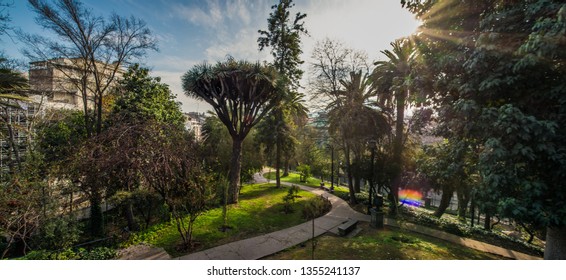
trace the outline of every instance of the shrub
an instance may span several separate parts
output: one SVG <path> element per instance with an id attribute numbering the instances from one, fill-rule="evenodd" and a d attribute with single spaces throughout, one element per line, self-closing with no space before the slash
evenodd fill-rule
<path id="1" fill-rule="evenodd" d="M 363 203 L 367 203 L 367 202 L 369 198 L 369 193 L 365 192 L 361 192 L 359 193 L 355 193 L 355 197 L 358 202 Z"/>
<path id="2" fill-rule="evenodd" d="M 312 199 L 308 201 L 304 208 L 302 213 L 304 218 L 307 219 L 313 219 L 322 215 L 330 210 L 332 206 L 329 200 L 328 199 L 321 196 Z"/>
<path id="3" fill-rule="evenodd" d="M 87 250 L 83 248 L 79 248 L 75 250 L 71 249 L 67 249 L 62 251 L 55 251 L 39 250 L 33 251 L 29 253 L 25 256 L 20 259 L 27 260 L 105 260 L 114 259 L 117 255 L 116 249 L 105 247 L 97 247 L 90 250 Z"/>
<path id="4" fill-rule="evenodd" d="M 311 171 L 311 167 L 308 165 L 302 164 L 304 165 L 301 165 L 297 166 L 296 170 L 300 173 L 300 182 L 307 182 L 308 178 L 309 178 L 312 176 Z"/>
<path id="5" fill-rule="evenodd" d="M 36 242 L 37 242 L 40 248 L 48 250 L 61 250 L 72 247 L 79 239 L 81 232 L 74 217 L 70 216 L 66 217 L 57 217 L 46 221 L 41 227 L 39 237 Z"/>
<path id="6" fill-rule="evenodd" d="M 79 259 L 86 260 L 108 260 L 113 259 L 116 257 L 117 253 L 115 249 L 106 247 L 97 247 L 90 250 L 86 250 L 80 247 L 78 251 Z"/>
<path id="7" fill-rule="evenodd" d="M 288 191 L 287 195 L 283 197 L 284 207 L 284 211 L 286 214 L 293 213 L 292 204 L 296 200 L 294 199 L 299 197 L 298 195 L 299 189 L 297 186 L 293 185 L 288 189 Z"/>

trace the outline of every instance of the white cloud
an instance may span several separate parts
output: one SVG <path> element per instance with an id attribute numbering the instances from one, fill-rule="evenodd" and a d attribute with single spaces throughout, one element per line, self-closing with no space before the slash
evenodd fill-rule
<path id="1" fill-rule="evenodd" d="M 269 59 L 269 54 L 266 52 L 259 52 L 257 42 L 258 34 L 256 29 L 252 28 L 245 29 L 241 29 L 229 39 L 225 40 L 219 40 L 204 51 L 208 60 L 213 61 L 224 60 L 228 54 L 238 60 L 242 59 L 253 61 L 259 60 L 261 61 Z"/>
<path id="2" fill-rule="evenodd" d="M 380 50 L 389 49 L 389 43 L 398 38 L 410 35 L 416 30 L 417 22 L 409 12 L 402 8 L 398 1 L 386 1 L 364 0 L 350 1 L 328 0 L 315 0 L 296 8 L 306 13 L 305 25 L 312 37 L 305 38 L 304 43 L 305 54 L 309 56 L 315 42 L 326 37 L 343 41 L 347 47 L 365 51 L 375 59 Z"/>
<path id="3" fill-rule="evenodd" d="M 173 10 L 180 16 L 191 23 L 196 25 L 205 27 L 214 28 L 222 25 L 223 16 L 222 15 L 222 11 L 218 0 L 212 1 L 207 1 L 207 6 L 204 10 L 194 5 L 188 6 L 182 4 L 174 5 Z"/>
<path id="4" fill-rule="evenodd" d="M 272 1 L 230 0 L 223 1 L 213 0 L 199 6 L 192 4 L 179 4 L 173 7 L 174 13 L 193 25 L 190 29 L 206 28 L 206 36 L 199 35 L 194 38 L 187 37 L 196 44 L 188 48 L 193 48 L 191 59 L 183 59 L 174 54 L 162 57 L 153 63 L 164 74 L 163 81 L 169 84 L 172 90 L 183 103 L 183 109 L 200 110 L 208 105 L 190 100 L 182 93 L 180 76 L 192 66 L 205 60 L 211 63 L 225 59 L 228 54 L 237 59 L 268 61 L 273 60 L 267 49 L 259 53 L 257 41 L 259 29 L 266 30 Z M 302 45 L 305 75 L 301 85 L 306 86 L 308 62 L 315 42 L 326 37 L 343 41 L 345 46 L 366 52 L 370 59 L 369 63 L 377 59 L 381 59 L 379 51 L 390 48 L 389 44 L 395 39 L 409 35 L 416 30 L 417 22 L 412 15 L 401 7 L 398 1 L 357 0 L 353 1 L 331 0 L 296 0 L 296 5 L 290 12 L 293 17 L 296 12 L 306 13 L 305 25 L 311 37 L 302 37 Z"/>
<path id="5" fill-rule="evenodd" d="M 228 17 L 233 20 L 238 20 L 242 22 L 246 25 L 249 25 L 251 22 L 251 17 L 250 12 L 248 8 L 250 5 L 249 1 L 243 0 L 228 0 L 226 6 L 226 10 L 228 13 Z"/>

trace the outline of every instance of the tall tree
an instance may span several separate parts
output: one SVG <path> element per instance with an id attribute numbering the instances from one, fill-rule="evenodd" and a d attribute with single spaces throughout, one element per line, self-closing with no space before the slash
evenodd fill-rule
<path id="1" fill-rule="evenodd" d="M 159 77 L 151 77 L 149 74 L 149 69 L 141 67 L 136 63 L 128 68 L 127 72 L 123 76 L 118 82 L 116 88 L 112 91 L 114 102 L 108 117 L 109 125 L 122 127 L 129 130 L 128 126 L 134 126 L 154 123 L 167 125 L 165 129 L 175 128 L 179 130 L 184 130 L 184 116 L 177 101 L 167 85 L 162 83 Z M 132 170 L 124 167 L 122 176 L 126 179 L 120 181 L 110 193 L 116 193 L 118 190 L 122 196 L 131 197 L 147 190 L 140 186 L 140 179 L 136 170 Z M 130 230 L 136 230 L 140 227 L 135 223 L 132 199 L 126 199 L 122 205 L 128 222 L 128 226 Z M 161 128 L 158 124 L 154 128 Z M 130 155 L 129 157 L 135 157 L 135 155 Z"/>
<path id="2" fill-rule="evenodd" d="M 167 85 L 161 82 L 160 77 L 151 77 L 149 74 L 149 69 L 142 67 L 137 63 L 129 67 L 127 71 L 119 81 L 113 93 L 115 99 L 110 117 L 113 121 L 138 122 L 148 120 L 152 120 L 161 123 L 165 123 L 180 127 L 184 126 L 185 118 L 181 111 L 179 102 L 175 100 L 176 96 L 172 93 Z"/>
<path id="3" fill-rule="evenodd" d="M 367 63 L 368 56 L 365 52 L 355 50 L 346 46 L 342 41 L 326 38 L 320 41 L 317 41 L 311 55 L 309 71 L 311 75 L 309 82 L 309 86 L 311 95 L 311 99 L 320 100 L 319 102 L 314 102 L 323 105 L 319 110 L 324 111 L 326 110 L 325 106 L 332 103 L 337 104 L 338 100 L 342 98 L 340 93 L 345 90 L 341 80 L 346 81 L 352 72 L 356 73 L 361 70 L 363 74 L 368 71 L 369 67 Z M 326 135 L 322 136 L 324 140 L 324 145 L 330 146 L 332 155 L 335 147 L 344 146 L 339 143 L 334 141 L 335 137 L 329 134 L 329 121 L 326 114 L 321 114 L 319 119 L 322 120 L 318 125 L 324 128 Z M 359 180 L 354 181 L 359 183 Z"/>
<path id="4" fill-rule="evenodd" d="M 273 65 L 277 70 L 286 80 L 285 91 L 282 92 L 283 97 L 273 111 L 271 119 L 273 124 L 271 131 L 265 131 L 261 134 L 269 134 L 274 135 L 276 180 L 277 187 L 280 187 L 280 173 L 282 153 L 284 152 L 289 153 L 289 145 L 293 145 L 292 134 L 292 124 L 290 124 L 291 118 L 285 116 L 290 113 L 289 109 L 302 106 L 301 112 L 307 110 L 301 104 L 302 101 L 297 91 L 303 72 L 299 66 L 304 62 L 300 59 L 301 49 L 301 35 L 308 34 L 303 21 L 307 15 L 300 12 L 296 13 L 294 19 L 291 17 L 290 10 L 294 5 L 292 0 L 280 0 L 278 4 L 271 7 L 273 11 L 269 14 L 267 31 L 262 30 L 258 30 L 260 36 L 258 39 L 259 49 L 271 48 L 271 53 L 274 59 Z M 288 151 L 283 151 L 286 146 Z"/>
<path id="5" fill-rule="evenodd" d="M 481 183 L 476 193 L 476 200 L 483 212 L 512 218 L 520 222 L 547 225 L 545 259 L 563 259 L 566 246 L 566 221 L 563 214 L 565 210 L 563 201 L 566 196 L 564 184 L 565 149 L 563 140 L 565 136 L 566 72 L 563 62 L 566 56 L 566 15 L 566 4 L 562 1 L 446 1 L 401 1 L 423 20 L 421 39 L 425 48 L 431 50 L 427 56 L 435 86 L 451 90 L 437 90 L 436 98 L 443 133 L 455 139 L 472 139 L 478 143 L 478 166 Z M 442 17 L 438 16 L 443 11 L 447 11 Z"/>
<path id="6" fill-rule="evenodd" d="M 213 66 L 205 63 L 194 67 L 183 75 L 182 79 L 184 92 L 189 96 L 202 100 L 210 104 L 220 120 L 227 128 L 232 139 L 232 152 L 229 176 L 230 185 L 229 187 L 230 203 L 238 203 L 242 153 L 242 143 L 252 128 L 281 101 L 278 82 L 278 75 L 274 68 L 244 61 L 235 61 L 232 57 L 224 62 L 220 62 Z"/>
<path id="7" fill-rule="evenodd" d="M 363 150 L 368 140 L 377 139 L 388 133 L 389 127 L 389 123 L 388 118 L 383 111 L 370 104 L 370 98 L 375 94 L 371 89 L 370 81 L 367 76 L 362 74 L 362 70 L 357 72 L 351 72 L 349 79 L 340 81 L 344 89 L 337 92 L 335 100 L 327 106 L 329 117 L 330 129 L 331 133 L 337 136 L 344 151 L 345 159 L 346 171 L 348 175 L 348 184 L 350 195 L 350 203 L 356 204 L 355 191 L 353 183 L 353 168 L 352 164 L 353 160 L 354 150 Z"/>
<path id="8" fill-rule="evenodd" d="M 26 45 L 25 54 L 33 61 L 45 61 L 64 75 L 65 83 L 70 83 L 79 93 L 82 99 L 85 118 L 85 126 L 88 136 L 100 133 L 102 129 L 103 98 L 121 74 L 122 67 L 134 59 L 143 57 L 148 50 L 156 50 L 156 41 L 143 21 L 134 17 L 126 18 L 114 14 L 107 19 L 97 15 L 91 10 L 87 8 L 78 0 L 55 0 L 51 1 L 37 0 L 29 0 L 30 7 L 36 15 L 36 21 L 41 27 L 54 34 L 52 38 L 20 32 L 19 37 Z"/>
<path id="9" fill-rule="evenodd" d="M 463 142 L 453 142 L 445 141 L 443 143 L 425 147 L 424 152 L 417 161 L 417 170 L 428 179 L 433 189 L 442 191 L 442 195 L 440 203 L 433 216 L 441 217 L 450 205 L 450 201 L 453 196 L 454 192 L 457 192 L 458 200 L 458 219 L 465 220 L 467 207 L 470 200 L 471 190 L 472 186 L 478 183 L 477 180 L 478 175 L 476 169 L 477 163 L 476 156 L 472 155 L 470 149 L 471 145 L 467 145 Z"/>
<path id="10" fill-rule="evenodd" d="M 343 87 L 339 80 L 346 80 L 351 72 L 368 71 L 369 67 L 367 63 L 368 56 L 365 52 L 355 50 L 345 46 L 343 42 L 326 38 L 320 41 L 317 41 L 311 54 L 310 67 L 310 73 L 313 78 L 309 81 L 309 86 L 313 94 L 312 98 L 323 98 L 331 100 L 335 99 L 338 92 Z"/>
<path id="11" fill-rule="evenodd" d="M 388 50 L 381 51 L 387 58 L 387 60 L 374 62 L 375 66 L 372 76 L 377 93 L 378 103 L 382 108 L 389 107 L 393 107 L 395 111 L 395 137 L 393 143 L 393 158 L 397 173 L 395 181 L 391 184 L 390 201 L 390 214 L 396 215 L 397 211 L 398 197 L 398 184 L 403 170 L 402 161 L 403 146 L 406 138 L 405 125 L 405 109 L 411 100 L 411 87 L 413 80 L 413 73 L 412 69 L 416 59 L 416 50 L 413 43 L 408 39 L 400 39 L 391 43 L 392 51 Z"/>
<path id="12" fill-rule="evenodd" d="M 204 141 L 203 142 L 203 153 L 207 166 L 220 175 L 226 176 L 225 172 L 230 169 L 230 156 L 232 149 L 231 137 L 227 128 L 216 115 L 206 116 L 202 129 Z M 242 146 L 242 156 L 241 181 L 246 182 L 253 179 L 253 174 L 260 171 L 263 165 L 263 158 L 260 149 L 258 149 L 254 139 L 257 134 L 254 127 L 245 139 Z"/>

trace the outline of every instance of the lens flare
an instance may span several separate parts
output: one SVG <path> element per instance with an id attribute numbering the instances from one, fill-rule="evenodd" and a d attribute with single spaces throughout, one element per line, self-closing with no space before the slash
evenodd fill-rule
<path id="1" fill-rule="evenodd" d="M 419 191 L 407 189 L 405 189 L 399 191 L 399 200 L 404 204 L 412 206 L 417 207 L 421 206 L 423 204 L 422 199 L 423 196 Z"/>

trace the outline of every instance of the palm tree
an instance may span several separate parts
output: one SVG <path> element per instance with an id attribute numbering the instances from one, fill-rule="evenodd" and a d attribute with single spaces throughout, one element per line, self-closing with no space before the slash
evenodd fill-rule
<path id="1" fill-rule="evenodd" d="M 28 87 L 27 79 L 20 73 L 8 68 L 3 65 L 0 69 L 0 109 L 2 112 L 0 115 L 0 120 L 6 128 L 7 133 L 6 137 L 8 146 L 8 150 L 10 154 L 8 164 L 11 173 L 15 173 L 16 169 L 21 170 L 22 161 L 19 148 L 17 146 L 14 128 L 10 120 L 11 110 L 14 109 L 21 109 L 19 102 L 29 102 L 29 99 L 25 95 L 25 91 Z M 6 61 L 4 58 L 0 58 L 0 63 L 4 63 Z"/>
<path id="2" fill-rule="evenodd" d="M 220 62 L 213 66 L 205 63 L 194 67 L 182 76 L 184 90 L 186 95 L 209 103 L 222 123 L 226 126 L 232 139 L 232 152 L 229 176 L 229 203 L 237 203 L 238 199 L 242 156 L 242 145 L 243 141 L 253 127 L 267 114 L 274 108 L 280 98 L 278 82 L 278 75 L 274 68 L 263 66 L 258 63 L 251 63 L 243 61 L 236 61 L 231 57 L 225 62 Z"/>
<path id="3" fill-rule="evenodd" d="M 350 203 L 354 204 L 357 203 L 354 193 L 352 165 L 351 156 L 352 150 L 358 148 L 371 139 L 376 139 L 382 136 L 387 129 L 388 125 L 388 121 L 385 112 L 374 106 L 370 103 L 370 98 L 375 95 L 371 88 L 370 79 L 359 70 L 358 72 L 350 72 L 350 80 L 339 80 L 344 89 L 335 93 L 336 99 L 327 106 L 329 117 L 330 126 L 329 128 L 331 133 L 336 135 L 341 139 L 345 157 L 345 162 L 348 175 L 350 199 Z"/>
<path id="4" fill-rule="evenodd" d="M 396 169 L 397 177 L 400 176 L 403 168 L 402 163 L 402 158 L 403 146 L 405 139 L 404 134 L 404 125 L 405 109 L 408 105 L 411 96 L 412 70 L 416 62 L 417 54 L 414 44 L 408 39 L 404 38 L 395 41 L 391 43 L 393 50 L 385 50 L 380 52 L 387 57 L 387 60 L 374 62 L 375 67 L 372 74 L 373 86 L 377 92 L 377 96 L 378 104 L 384 108 L 395 108 L 396 115 L 395 126 L 395 137 L 393 143 L 393 158 Z M 391 205 L 391 209 L 390 213 L 394 215 L 397 213 L 398 193 L 398 185 L 392 182 L 390 195 Z"/>

